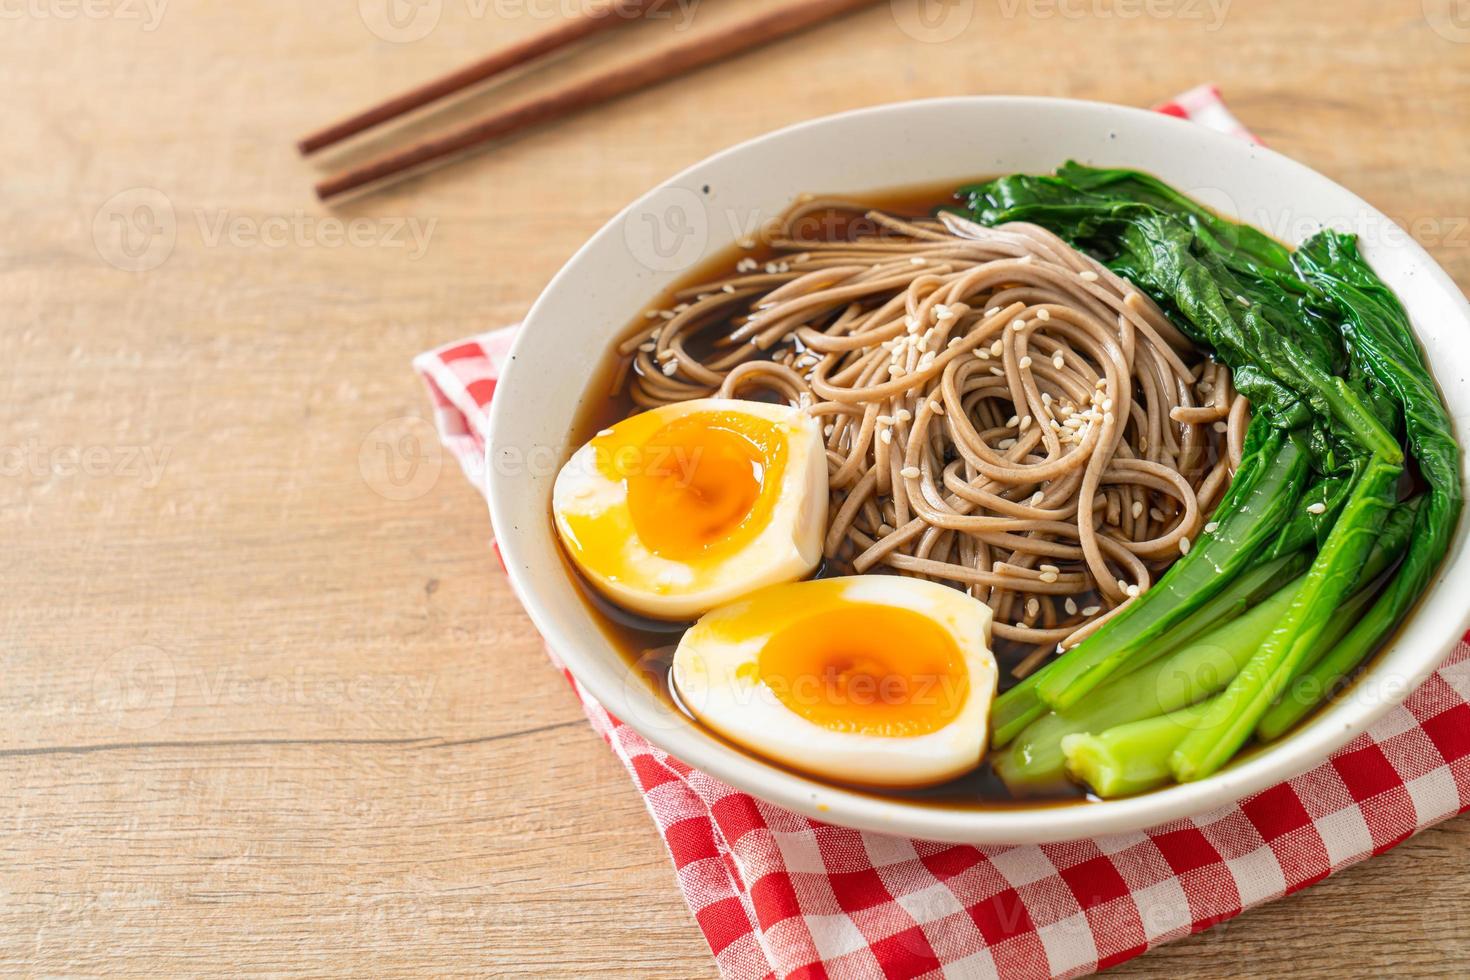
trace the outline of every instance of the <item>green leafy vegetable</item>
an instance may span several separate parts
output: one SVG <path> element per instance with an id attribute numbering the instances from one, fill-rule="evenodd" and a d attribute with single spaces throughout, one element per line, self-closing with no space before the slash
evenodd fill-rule
<path id="1" fill-rule="evenodd" d="M 1251 736 L 1278 737 L 1364 660 L 1410 609 L 1443 559 L 1463 507 L 1459 445 L 1401 303 L 1363 261 L 1352 237 L 1325 230 L 1294 252 L 1257 230 L 1221 217 L 1147 174 L 1068 163 L 1052 176 L 1013 175 L 959 191 L 969 216 L 984 224 L 1033 221 L 1092 254 L 1154 299 L 1182 332 L 1231 367 L 1233 384 L 1250 400 L 1253 415 L 1245 460 L 1215 515 L 1217 534 L 1204 536 L 1158 583 L 1090 637 L 999 698 L 992 718 L 996 747 L 1019 741 L 996 766 L 1017 779 L 1054 777 L 1061 739 L 1072 739 L 1079 758 L 1104 759 L 1102 742 L 1077 725 L 1142 726 L 1112 741 L 1136 747 L 1146 725 L 1188 707 L 1189 731 L 1161 757 L 1155 740 L 1146 756 L 1154 775 L 1164 757 L 1176 778 L 1197 779 L 1217 771 Z M 1260 626 L 1271 608 L 1276 618 L 1264 636 L 1232 634 L 1231 677 L 1206 708 L 1128 692 L 1154 674 L 1163 654 L 1179 656 L 1227 631 L 1201 629 L 1201 614 L 1267 562 L 1316 551 L 1303 578 L 1239 621 Z M 1412 523 L 1409 550 L 1375 601 L 1360 585 L 1365 560 L 1380 537 L 1400 534 Z M 1428 485 L 1423 501 L 1408 510 L 1396 505 L 1407 464 L 1405 447 L 1415 472 Z M 1136 774 L 1116 777 L 1121 785 L 1138 785 Z M 1143 697 L 1146 708 L 1122 698 Z"/>

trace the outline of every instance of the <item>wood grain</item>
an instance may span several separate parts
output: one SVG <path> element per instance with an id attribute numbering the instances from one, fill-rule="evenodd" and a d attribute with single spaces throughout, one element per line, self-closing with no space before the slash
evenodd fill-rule
<path id="1" fill-rule="evenodd" d="M 331 213 L 309 199 L 315 167 L 295 157 L 291 136 L 545 26 L 552 0 L 432 0 L 397 11 L 440 11 L 437 23 L 386 19 L 376 5 L 37 0 L 5 7 L 0 82 L 8 96 L 0 169 L 0 565 L 0 972 L 45 974 L 280 973 L 711 977 L 714 970 L 639 799 L 553 672 L 485 547 L 491 532 L 480 500 L 426 438 L 425 402 L 407 361 L 422 348 L 516 317 L 576 246 L 627 200 L 670 173 L 734 141 L 814 115 L 891 100 L 952 93 L 1027 92 L 1147 104 L 1206 79 L 1218 81 L 1243 119 L 1272 144 L 1350 186 L 1415 232 L 1462 284 L 1470 285 L 1464 150 L 1470 143 L 1470 47 L 1420 5 L 1344 0 L 1326 17 L 1316 4 L 1233 0 L 1216 25 L 1209 4 L 1180 0 L 1128 18 L 1129 3 L 952 3 L 969 26 L 950 40 L 906 17 L 904 0 L 649 92 Z M 1298 896 L 1132 962 L 1117 972 L 1142 977 L 1464 975 L 1470 963 L 1467 824 L 1457 820 Z M 555 70 L 567 78 L 750 10 L 753 3 L 709 0 L 611 36 Z M 510 79 L 493 98 L 534 92 L 546 75 Z M 472 118 L 494 100 L 468 97 L 450 118 Z"/>

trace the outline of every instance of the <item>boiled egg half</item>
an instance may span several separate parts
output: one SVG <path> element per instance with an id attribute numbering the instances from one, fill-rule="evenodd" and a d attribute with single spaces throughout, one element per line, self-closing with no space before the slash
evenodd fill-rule
<path id="1" fill-rule="evenodd" d="M 988 711 L 996 690 L 997 668 L 990 648 L 991 610 L 983 603 L 950 587 L 922 580 L 881 574 L 792 583 L 770 587 L 708 613 L 685 633 L 676 651 L 671 676 L 680 702 L 706 726 L 752 752 L 813 775 L 875 787 L 920 787 L 953 779 L 977 767 L 986 749 Z"/>
<path id="2" fill-rule="evenodd" d="M 633 416 L 603 431 L 576 452 L 559 473 L 553 489 L 554 524 L 570 558 L 590 582 L 619 606 L 656 618 L 685 621 L 761 587 L 795 580 L 810 574 L 821 561 L 828 505 L 827 464 L 819 423 L 799 408 L 733 399 L 701 399 L 664 406 Z"/>

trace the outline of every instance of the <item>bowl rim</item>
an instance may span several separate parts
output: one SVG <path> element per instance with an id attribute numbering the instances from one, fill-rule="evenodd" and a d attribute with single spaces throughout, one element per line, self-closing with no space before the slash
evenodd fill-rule
<path id="1" fill-rule="evenodd" d="M 540 602 L 519 534 L 496 538 L 513 589 L 542 637 L 592 698 L 656 747 L 738 790 L 817 820 L 865 831 L 971 844 L 1019 844 L 1063 841 L 1136 831 L 1211 811 L 1312 769 L 1395 707 L 1434 672 L 1470 626 L 1470 605 L 1457 621 L 1447 621 L 1431 655 L 1423 653 L 1391 689 L 1331 705 L 1303 729 L 1208 778 L 1126 798 L 1070 806 L 1009 804 L 990 808 L 944 807 L 846 788 L 801 775 L 705 737 L 696 737 L 692 719 L 676 727 L 638 726 L 637 713 L 619 686 L 603 683 L 596 671 L 578 669 L 597 657 L 620 656 L 602 635 L 590 640 L 567 629 Z M 1059 109 L 1116 114 L 1148 126 L 1191 126 L 1203 152 L 1214 146 L 1266 156 L 1307 180 L 1324 182 L 1386 227 L 1398 228 L 1411 265 L 1435 287 L 1448 293 L 1463 325 L 1470 326 L 1470 304 L 1452 278 L 1412 237 L 1357 195 L 1318 172 L 1273 150 L 1155 111 L 1095 101 L 1034 96 L 985 95 L 944 97 L 880 104 L 798 122 L 732 145 L 666 178 L 616 213 L 574 253 L 546 286 L 522 323 L 533 326 L 550 298 L 578 276 L 580 262 L 608 236 L 619 233 L 625 219 L 664 190 L 753 149 L 806 130 L 927 107 L 955 107 L 982 104 L 1046 111 Z M 1460 581 L 1470 588 L 1470 551 L 1464 547 L 1469 518 L 1463 516 L 1447 556 L 1412 616 L 1416 618 L 1431 596 Z M 508 510 L 514 488 L 487 459 L 487 494 L 493 527 L 513 526 Z M 507 397 L 492 400 L 486 451 L 490 453 L 513 410 Z M 504 364 L 507 377 L 537 331 L 521 329 Z M 1377 656 L 1381 659 L 1399 640 L 1393 639 Z M 1450 406 L 1461 430 L 1465 420 Z M 1462 460 L 1462 470 L 1470 472 L 1469 458 Z"/>

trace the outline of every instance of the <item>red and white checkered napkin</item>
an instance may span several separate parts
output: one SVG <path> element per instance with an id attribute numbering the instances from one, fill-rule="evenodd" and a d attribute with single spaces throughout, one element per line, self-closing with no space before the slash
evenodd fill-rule
<path id="1" fill-rule="evenodd" d="M 972 847 L 864 833 L 821 823 L 762 802 L 672 758 L 610 715 L 568 674 L 589 718 L 632 774 L 672 856 L 682 891 L 726 978 L 1072 978 L 1105 968 L 1317 882 L 1327 875 L 1394 846 L 1416 832 L 1470 808 L 1470 647 L 1462 642 L 1435 675 L 1372 729 L 1314 770 L 1233 805 L 1141 832 L 1052 845 Z M 515 329 L 506 328 L 422 355 L 414 363 L 429 385 L 444 440 L 476 486 L 483 487 L 487 409 Z M 1208 85 L 1181 96 L 1161 110 L 1248 136 Z"/>

